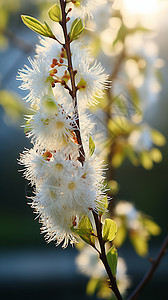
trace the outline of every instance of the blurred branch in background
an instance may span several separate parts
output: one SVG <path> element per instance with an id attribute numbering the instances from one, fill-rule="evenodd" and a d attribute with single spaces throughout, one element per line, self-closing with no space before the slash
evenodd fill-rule
<path id="1" fill-rule="evenodd" d="M 128 300 L 136 300 L 139 295 L 141 291 L 147 283 L 151 280 L 154 273 L 159 265 L 160 262 L 165 253 L 166 253 L 168 245 L 168 236 L 167 236 L 164 241 L 158 254 L 155 260 L 152 259 L 151 264 L 152 262 L 152 265 L 148 272 L 147 272 L 142 280 L 137 287 L 133 292 L 128 298 Z"/>
<path id="2" fill-rule="evenodd" d="M 141 165 L 146 170 L 156 169 L 155 163 L 160 163 L 163 157 L 161 149 L 166 143 L 166 138 L 158 129 L 157 123 L 163 116 L 158 114 L 154 121 L 154 130 L 148 121 L 148 116 L 152 114 L 153 108 L 160 99 L 160 95 L 162 88 L 166 89 L 163 73 L 164 63 L 163 58 L 159 56 L 158 46 L 155 41 L 155 36 L 158 24 L 154 24 L 157 18 L 156 10 L 161 6 L 156 6 L 153 11 L 152 7 L 162 1 L 148 1 L 150 5 L 145 1 L 145 13 L 142 5 L 134 5 L 133 1 L 125 0 L 109 1 L 102 7 L 94 11 L 95 22 L 91 19 L 86 24 L 87 29 L 83 37 L 83 41 L 88 44 L 94 56 L 101 61 L 110 77 L 111 85 L 98 104 L 89 108 L 95 115 L 97 137 L 103 136 L 103 144 L 96 142 L 100 153 L 105 144 L 104 157 L 109 166 L 108 181 L 109 194 L 113 199 L 110 213 L 116 221 L 118 226 L 118 233 L 114 243 L 117 248 L 127 243 L 127 235 L 137 254 L 146 258 L 148 254 L 148 245 L 150 237 L 160 235 L 161 227 L 155 223 L 152 218 L 135 208 L 139 206 L 145 210 L 148 202 L 148 212 L 151 205 L 151 212 L 153 208 L 153 186 L 148 182 L 149 191 L 145 197 L 146 189 L 141 185 L 143 181 L 142 169 L 138 168 L 131 172 L 139 175 L 136 187 L 132 185 L 133 200 L 136 205 L 132 204 L 128 193 L 121 192 L 124 184 L 126 192 L 131 176 L 130 170 L 127 166 L 129 160 L 132 169 Z M 29 10 L 32 16 L 40 14 L 44 17 L 46 8 L 56 2 L 48 1 L 5 1 L 0 2 L 0 45 L 3 52 L 9 50 L 12 45 L 22 53 L 16 58 L 8 59 L 8 67 L 1 76 L 0 104 L 2 108 L 5 124 L 15 124 L 18 120 L 23 124 L 23 115 L 28 114 L 16 91 L 16 86 L 8 91 L 8 83 L 12 76 L 16 76 L 16 69 L 22 58 L 24 64 L 26 55 L 33 52 L 33 46 L 19 35 L 20 31 L 20 12 L 25 14 Z M 91 295 L 97 293 L 98 298 L 113 299 L 114 295 L 110 292 L 108 283 L 100 265 L 96 265 L 97 271 L 89 273 L 89 263 L 87 270 L 90 278 L 87 287 L 87 293 Z M 117 278 L 120 289 L 124 295 L 131 284 L 130 278 L 126 273 L 125 262 L 119 256 Z M 154 272 L 167 247 L 167 239 L 164 244 L 158 256 L 140 285 L 130 297 L 135 297 Z M 91 253 L 79 243 L 79 258 L 86 253 L 86 260 L 92 258 L 88 263 L 95 261 Z M 157 222 L 166 211 L 163 206 L 155 203 Z M 122 170 L 126 167 L 126 177 L 124 171 L 122 184 L 116 175 L 118 168 Z M 158 168 L 159 175 L 155 175 L 159 180 L 160 174 L 165 172 L 163 166 L 167 165 L 167 161 Z M 158 201 L 164 201 L 167 194 L 163 192 Z M 21 229 L 20 241 L 24 242 L 23 233 Z M 6 205 L 12 207 L 13 203 L 7 200 Z M 140 199 L 141 206 L 137 203 L 138 195 Z M 35 243 L 32 226 L 32 236 L 33 243 Z M 82 260 L 77 259 L 79 266 Z M 125 201 L 121 201 L 124 193 Z M 161 183 L 158 188 L 162 189 Z M 19 201 L 24 201 L 23 197 Z M 147 195 L 150 194 L 149 200 Z M 12 199 L 12 195 L 8 198 Z"/>

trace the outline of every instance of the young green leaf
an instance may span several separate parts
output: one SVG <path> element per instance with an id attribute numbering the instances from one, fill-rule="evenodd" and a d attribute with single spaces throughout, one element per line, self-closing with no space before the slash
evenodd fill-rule
<path id="1" fill-rule="evenodd" d="M 112 241 L 115 237 L 117 231 L 117 227 L 116 222 L 110 219 L 105 219 L 105 222 L 103 228 L 103 239 L 105 242 Z"/>
<path id="2" fill-rule="evenodd" d="M 95 239 L 93 235 L 93 228 L 89 218 L 87 216 L 83 216 L 81 220 L 78 225 L 78 228 L 74 228 L 73 225 L 70 229 L 75 233 L 78 234 L 81 238 L 82 239 L 87 243 L 91 245 L 94 245 L 95 243 Z"/>
<path id="3" fill-rule="evenodd" d="M 108 206 L 108 200 L 107 195 L 105 195 L 102 200 L 100 204 L 99 202 L 99 215 L 103 215 L 103 212 L 104 214 L 107 210 Z"/>
<path id="4" fill-rule="evenodd" d="M 92 156 L 95 150 L 95 145 L 93 140 L 91 136 L 89 136 L 89 146 L 90 156 Z"/>
<path id="5" fill-rule="evenodd" d="M 108 251 L 107 256 L 107 260 L 113 275 L 114 276 L 116 276 L 117 268 L 117 263 L 118 255 L 117 250 L 113 245 L 112 248 Z"/>
<path id="6" fill-rule="evenodd" d="M 22 20 L 24 24 L 32 30 L 41 35 L 46 37 L 50 37 L 53 38 L 54 36 L 54 35 L 51 30 L 47 23 L 45 21 L 43 25 L 40 21 L 39 21 L 33 17 L 25 15 L 21 15 Z"/>
<path id="7" fill-rule="evenodd" d="M 71 26 L 71 29 L 69 34 L 70 38 L 70 41 L 72 41 L 78 38 L 78 37 L 82 32 L 84 30 L 84 26 L 82 22 L 82 20 L 77 18 L 77 19 L 74 20 Z"/>
<path id="8" fill-rule="evenodd" d="M 58 5 L 56 4 L 54 5 L 50 8 L 48 12 L 49 16 L 53 21 L 57 22 L 61 21 L 62 17 L 61 15 L 61 11 Z"/>
<path id="9" fill-rule="evenodd" d="M 54 35 L 51 30 L 48 24 L 44 21 L 44 25 L 43 26 L 46 32 L 46 36 L 49 37 L 54 37 Z"/>
<path id="10" fill-rule="evenodd" d="M 91 278 L 88 282 L 86 288 L 86 294 L 90 296 L 93 296 L 96 291 L 97 288 L 99 283 L 99 278 Z"/>
<path id="11" fill-rule="evenodd" d="M 91 231 L 89 232 L 93 232 L 93 228 L 90 220 L 87 216 L 84 215 L 80 221 L 78 225 L 78 228 L 82 229 L 82 228 Z"/>

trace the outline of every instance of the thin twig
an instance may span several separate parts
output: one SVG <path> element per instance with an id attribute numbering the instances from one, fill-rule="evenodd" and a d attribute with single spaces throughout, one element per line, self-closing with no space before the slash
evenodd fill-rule
<path id="1" fill-rule="evenodd" d="M 61 45 L 63 46 L 63 43 L 59 40 L 57 39 L 55 35 L 54 34 L 51 38 L 55 40 Z"/>
<path id="2" fill-rule="evenodd" d="M 70 75 L 72 90 L 70 94 L 73 100 L 74 109 L 74 113 L 76 118 L 76 121 L 78 129 L 75 133 L 76 133 L 76 137 L 78 142 L 79 148 L 79 155 L 78 160 L 83 164 L 85 160 L 85 152 L 83 146 L 80 132 L 79 115 L 78 110 L 77 95 L 77 88 L 75 84 L 75 77 L 76 71 L 73 70 L 71 55 L 70 45 L 69 38 L 67 31 L 66 22 L 66 17 L 67 15 L 65 10 L 66 6 L 66 1 L 62 0 L 60 0 L 61 9 L 62 13 L 62 21 L 60 21 L 60 24 L 62 27 L 64 35 L 65 43 L 63 46 L 65 48 L 67 56 L 68 64 L 68 70 Z"/>
<path id="3" fill-rule="evenodd" d="M 96 226 L 98 239 L 99 241 L 101 251 L 100 256 L 100 258 L 105 268 L 110 280 L 111 286 L 111 288 L 116 296 L 116 297 L 118 300 L 122 300 L 122 297 L 118 289 L 118 288 L 115 277 L 113 275 L 109 266 L 106 255 L 105 250 L 105 246 L 102 235 L 102 224 L 100 219 L 98 215 L 98 214 L 93 211 L 92 211 L 94 218 Z"/>
<path id="4" fill-rule="evenodd" d="M 166 252 L 168 245 L 168 235 L 167 235 L 156 258 L 152 263 L 152 265 L 148 272 L 146 273 L 144 277 L 141 281 L 136 288 L 128 298 L 127 300 L 133 300 L 137 299 L 137 298 L 141 291 L 144 287 L 151 279 L 159 264 L 162 258 Z"/>

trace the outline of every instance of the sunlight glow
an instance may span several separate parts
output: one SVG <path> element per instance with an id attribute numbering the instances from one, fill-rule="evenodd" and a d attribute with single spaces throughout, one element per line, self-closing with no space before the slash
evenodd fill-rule
<path id="1" fill-rule="evenodd" d="M 129 13 L 134 14 L 143 14 L 141 15 L 147 14 L 151 14 L 155 12 L 156 12 L 158 4 L 158 0 L 123 0 L 123 3 L 125 8 Z"/>

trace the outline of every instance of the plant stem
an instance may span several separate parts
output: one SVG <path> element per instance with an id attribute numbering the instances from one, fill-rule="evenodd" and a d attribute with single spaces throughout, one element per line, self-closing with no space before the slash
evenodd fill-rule
<path id="1" fill-rule="evenodd" d="M 64 0 L 60 0 L 61 9 L 62 13 L 62 21 L 60 21 L 60 25 L 62 26 L 63 31 L 65 40 L 65 44 L 62 46 L 65 48 L 67 56 L 68 62 L 68 69 L 70 76 L 72 88 L 72 90 L 70 94 L 73 100 L 75 117 L 76 115 L 77 119 L 77 122 L 78 130 L 75 131 L 77 138 L 78 143 L 80 147 L 79 156 L 78 160 L 83 164 L 85 160 L 85 154 L 81 139 L 79 121 L 78 107 L 77 100 L 77 88 L 75 84 L 75 75 L 76 73 L 73 69 L 71 55 L 70 46 L 70 42 L 69 37 L 67 32 L 66 21 L 66 17 L 67 15 L 65 11 L 66 6 L 66 2 Z M 122 298 L 118 289 L 116 282 L 116 280 L 112 274 L 111 270 L 108 264 L 106 255 L 105 251 L 104 242 L 102 236 L 102 225 L 97 214 L 94 211 L 93 213 L 96 225 L 98 238 L 101 250 L 100 257 L 103 263 L 109 277 L 111 283 L 111 287 L 116 296 L 118 300 L 122 300 Z"/>
<path id="2" fill-rule="evenodd" d="M 61 9 L 62 13 L 62 21 L 60 21 L 60 24 L 62 27 L 64 35 L 65 43 L 63 46 L 65 48 L 67 56 L 68 64 L 68 69 L 70 76 L 71 83 L 72 89 L 70 93 L 71 96 L 73 100 L 74 109 L 74 113 L 76 117 L 76 121 L 78 129 L 79 130 L 75 130 L 76 135 L 79 147 L 79 155 L 78 160 L 83 164 L 85 160 L 85 152 L 83 146 L 80 132 L 79 115 L 78 110 L 77 95 L 77 88 L 75 84 L 75 77 L 76 71 L 73 70 L 71 55 L 70 46 L 70 42 L 69 37 L 67 31 L 66 21 L 66 17 L 67 15 L 65 10 L 66 6 L 66 1 L 62 0 L 60 0 Z"/>
<path id="3" fill-rule="evenodd" d="M 100 258 L 105 268 L 110 280 L 111 285 L 111 289 L 112 289 L 115 295 L 118 300 L 122 300 L 122 297 L 118 289 L 118 288 L 115 277 L 113 275 L 109 266 L 106 255 L 105 250 L 105 246 L 102 235 L 102 224 L 100 219 L 98 215 L 98 214 L 93 211 L 92 211 L 94 218 L 96 226 L 98 239 L 100 246 L 101 251 L 100 256 Z"/>
<path id="4" fill-rule="evenodd" d="M 168 235 L 167 235 L 156 258 L 152 263 L 152 265 L 148 272 L 146 273 L 144 277 L 141 281 L 136 288 L 128 298 L 127 300 L 133 300 L 137 299 L 138 296 L 143 288 L 151 279 L 159 264 L 161 260 L 165 253 L 168 246 Z"/>

